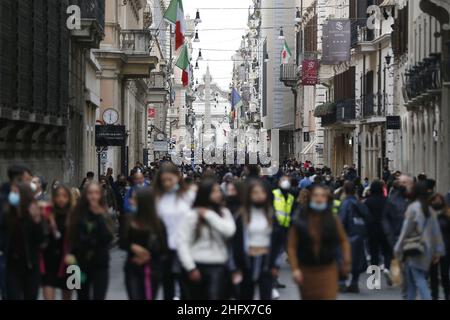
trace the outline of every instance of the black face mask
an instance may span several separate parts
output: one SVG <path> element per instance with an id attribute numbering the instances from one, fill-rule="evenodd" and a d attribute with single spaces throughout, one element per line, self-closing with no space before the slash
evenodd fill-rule
<path id="1" fill-rule="evenodd" d="M 239 196 L 235 195 L 237 196 L 227 196 L 226 199 L 225 198 L 227 204 L 234 204 L 239 203 Z"/>
<path id="2" fill-rule="evenodd" d="M 398 192 L 402 195 L 405 195 L 407 191 L 406 187 L 402 186 L 398 186 L 400 187 L 397 187 Z"/>
<path id="3" fill-rule="evenodd" d="M 252 205 L 256 208 L 260 209 L 265 207 L 265 202 L 261 202 L 259 203 L 252 203 Z"/>
<path id="4" fill-rule="evenodd" d="M 442 211 L 440 210 L 444 209 L 445 205 L 441 203 L 435 203 L 431 204 L 431 206 L 434 210 L 438 211 Z"/>

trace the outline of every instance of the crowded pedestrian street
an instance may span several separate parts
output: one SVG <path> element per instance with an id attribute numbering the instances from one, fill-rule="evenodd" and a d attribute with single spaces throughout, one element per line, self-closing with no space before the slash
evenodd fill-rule
<path id="1" fill-rule="evenodd" d="M 0 305 L 12 301 L 119 301 L 144 301 L 181 318 L 256 315 L 277 318 L 281 304 L 288 313 L 293 305 L 313 301 L 406 301 L 450 301 L 450 0 L 79 0 L 0 0 Z"/>

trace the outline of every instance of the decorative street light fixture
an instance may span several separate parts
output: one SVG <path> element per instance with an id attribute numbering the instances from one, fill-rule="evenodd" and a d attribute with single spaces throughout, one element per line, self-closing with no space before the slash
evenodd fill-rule
<path id="1" fill-rule="evenodd" d="M 298 23 L 300 23 L 302 21 L 300 8 L 298 6 L 297 8 L 295 22 Z"/>
<path id="2" fill-rule="evenodd" d="M 283 27 L 280 27 L 280 34 L 278 38 L 280 40 L 284 40 L 285 39 L 284 34 Z"/>
<path id="3" fill-rule="evenodd" d="M 199 50 L 198 59 L 196 60 L 200 61 L 203 60 L 202 52 L 200 48 Z"/>
<path id="4" fill-rule="evenodd" d="M 200 17 L 200 13 L 198 9 L 197 8 L 196 16 L 194 22 L 197 24 L 201 23 L 202 21 Z"/>
<path id="5" fill-rule="evenodd" d="M 198 30 L 195 31 L 195 36 L 193 42 L 197 42 L 196 43 L 200 42 L 199 37 Z"/>

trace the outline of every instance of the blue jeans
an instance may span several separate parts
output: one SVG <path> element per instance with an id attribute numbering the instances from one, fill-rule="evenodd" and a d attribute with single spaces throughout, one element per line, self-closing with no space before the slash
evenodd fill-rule
<path id="1" fill-rule="evenodd" d="M 430 300 L 432 299 L 430 290 L 429 290 L 427 278 L 427 272 L 419 269 L 412 266 L 407 262 L 405 264 L 406 287 L 407 293 L 407 300 L 416 300 L 418 291 L 421 300 Z"/>
<path id="2" fill-rule="evenodd" d="M 0 253 L 0 299 L 5 300 L 6 300 L 6 294 L 5 275 L 5 258 L 3 254 L 4 253 Z"/>

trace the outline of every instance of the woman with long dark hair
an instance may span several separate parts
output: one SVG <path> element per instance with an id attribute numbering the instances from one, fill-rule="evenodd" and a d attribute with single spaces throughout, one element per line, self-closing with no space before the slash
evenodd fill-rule
<path id="1" fill-rule="evenodd" d="M 72 197 L 71 190 L 67 187 L 63 185 L 58 185 L 52 192 L 52 201 L 50 211 L 44 216 L 47 223 L 49 232 L 46 245 L 42 252 L 43 262 L 43 272 L 42 281 L 44 300 L 55 300 L 55 289 L 60 289 L 62 292 L 62 300 L 71 300 L 72 292 L 67 288 L 66 279 L 67 281 L 65 258 L 68 248 L 67 227 L 72 208 Z"/>
<path id="2" fill-rule="evenodd" d="M 82 273 L 81 290 L 78 290 L 78 296 L 79 300 L 105 300 L 108 286 L 110 252 L 110 245 L 113 239 L 112 227 L 108 215 L 107 207 L 102 188 L 100 184 L 93 182 L 88 184 L 84 187 L 82 195 L 71 217 L 69 241 L 70 249 L 76 260 L 76 264 L 80 267 Z"/>
<path id="3" fill-rule="evenodd" d="M 430 265 L 439 263 L 440 257 L 445 254 L 445 249 L 439 224 L 436 213 L 430 209 L 430 197 L 426 181 L 419 181 L 416 185 L 414 191 L 414 200 L 408 207 L 405 213 L 405 217 L 400 236 L 395 246 L 394 252 L 399 259 L 403 262 L 407 294 L 407 300 L 415 300 L 418 292 L 422 300 L 431 300 L 431 295 L 427 279 Z"/>
<path id="4" fill-rule="evenodd" d="M 299 287 L 302 299 L 307 300 L 333 300 L 337 297 L 339 276 L 337 259 L 339 247 L 341 249 L 343 260 L 341 271 L 344 277 L 350 272 L 351 259 L 350 246 L 339 218 L 333 214 L 333 196 L 326 186 L 314 185 L 307 195 L 305 205 L 299 208 L 289 233 L 288 250 L 289 260 L 294 280 Z"/>
<path id="5" fill-rule="evenodd" d="M 220 186 L 217 181 L 211 178 L 207 178 L 200 183 L 196 199 L 193 205 L 193 210 L 186 216 L 180 229 L 180 233 L 178 247 L 178 254 L 183 267 L 187 274 L 187 291 L 188 299 L 199 300 L 216 300 L 223 299 L 226 270 L 226 264 L 229 258 L 227 240 L 232 237 L 235 231 L 235 225 L 233 217 L 230 211 L 223 206 L 223 198 Z"/>
<path id="6" fill-rule="evenodd" d="M 240 299 L 246 300 L 250 300 L 254 299 L 255 285 L 259 285 L 259 296 L 261 300 L 272 300 L 273 275 L 276 271 L 275 265 L 276 253 L 279 252 L 279 248 L 274 248 L 273 244 L 273 232 L 272 221 L 274 213 L 270 196 L 270 191 L 267 185 L 259 179 L 254 178 L 249 181 L 246 189 L 244 203 L 240 210 L 236 222 L 236 234 L 233 240 L 233 284 L 240 284 Z"/>
<path id="7" fill-rule="evenodd" d="M 163 221 L 167 231 L 169 252 L 166 259 L 164 259 L 164 272 L 163 276 L 164 296 L 164 300 L 171 300 L 175 298 L 185 298 L 185 292 L 181 276 L 182 272 L 182 268 L 177 255 L 177 248 L 179 233 L 179 228 L 187 214 L 191 211 L 191 207 L 195 197 L 195 193 L 187 189 L 183 182 L 181 174 L 177 166 L 171 163 L 162 164 L 154 181 L 154 189 L 157 205 L 157 212 L 162 221 Z"/>
<path id="8" fill-rule="evenodd" d="M 127 259 L 125 265 L 125 279 L 127 291 L 130 300 L 152 300 L 156 299 L 158 288 L 164 271 L 162 268 L 162 259 L 167 253 L 166 231 L 163 223 L 156 213 L 155 200 L 153 192 L 150 189 L 146 188 L 135 191 L 130 201 L 131 215 L 127 216 L 123 232 L 120 241 L 120 247 L 128 253 Z"/>
<path id="9" fill-rule="evenodd" d="M 8 206 L 6 218 L 5 242 L 6 272 L 6 287 L 7 293 L 6 298 L 9 300 L 37 300 L 38 296 L 40 281 L 39 255 L 40 247 L 45 240 L 45 236 L 41 212 L 34 197 L 33 193 L 29 185 L 21 184 L 11 186 L 8 198 Z"/>

